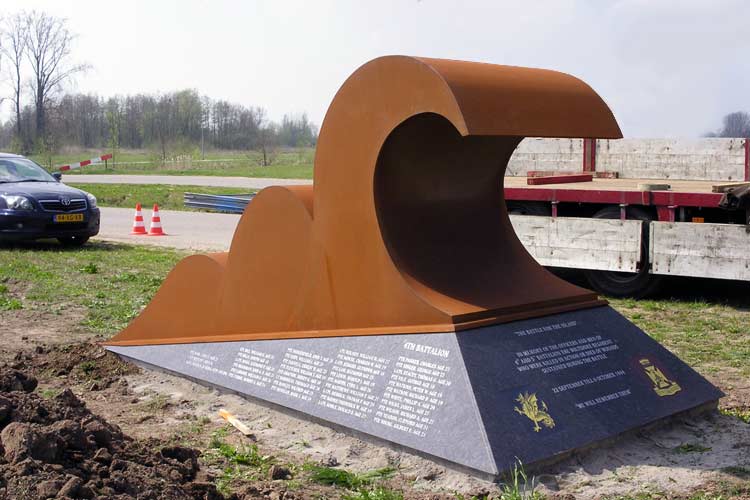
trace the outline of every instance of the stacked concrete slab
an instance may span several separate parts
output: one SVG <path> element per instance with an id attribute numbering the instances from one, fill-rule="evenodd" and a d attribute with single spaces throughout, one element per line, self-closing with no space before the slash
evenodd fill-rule
<path id="1" fill-rule="evenodd" d="M 696 139 L 638 139 L 598 140 L 596 156 L 597 171 L 617 172 L 621 178 L 659 179 L 720 180 L 734 181 L 743 180 L 745 165 L 745 139 L 715 138 Z M 508 163 L 508 176 L 524 176 L 531 170 L 570 172 L 581 170 L 583 161 L 583 141 L 579 139 L 560 139 L 526 138 L 519 146 Z"/>
<path id="2" fill-rule="evenodd" d="M 526 176 L 529 171 L 537 170 L 546 171 L 574 172 L 582 170 L 583 144 L 583 139 L 561 139 L 525 138 L 520 144 L 511 157 L 506 173 L 509 176 Z"/>

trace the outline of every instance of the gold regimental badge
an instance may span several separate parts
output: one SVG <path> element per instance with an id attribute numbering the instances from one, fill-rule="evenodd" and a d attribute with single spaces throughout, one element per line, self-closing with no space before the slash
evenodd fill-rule
<path id="1" fill-rule="evenodd" d="M 534 424 L 534 431 L 537 432 L 541 431 L 540 422 L 547 428 L 553 428 L 555 424 L 554 420 L 548 412 L 547 404 L 541 400 L 541 409 L 536 393 L 527 393 L 525 392 L 518 395 L 516 401 L 522 406 L 513 408 L 516 412 L 529 418 Z"/>
<path id="2" fill-rule="evenodd" d="M 676 382 L 668 379 L 661 370 L 657 367 L 647 358 L 639 359 L 639 362 L 643 368 L 646 374 L 651 380 L 654 385 L 653 388 L 656 393 L 661 397 L 673 395 L 681 391 L 680 385 Z"/>

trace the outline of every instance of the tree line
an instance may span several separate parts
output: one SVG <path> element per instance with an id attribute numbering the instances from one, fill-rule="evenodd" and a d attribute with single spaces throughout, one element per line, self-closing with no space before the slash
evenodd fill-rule
<path id="1" fill-rule="evenodd" d="M 169 151 L 203 145 L 207 148 L 242 150 L 261 150 L 284 146 L 294 147 L 313 146 L 317 139 L 317 127 L 303 114 L 299 116 L 285 115 L 279 124 L 268 120 L 264 108 L 236 104 L 199 95 L 196 91 L 188 89 L 159 95 L 143 94 L 105 98 L 90 94 L 73 93 L 63 95 L 47 106 L 46 144 L 54 149 L 68 144 L 88 148 L 141 148 L 157 149 L 166 156 Z M 35 107 L 30 104 L 21 108 L 20 121 L 13 118 L 0 126 L 0 147 L 23 149 L 23 145 L 33 145 L 38 132 L 35 126 Z"/>
<path id="2" fill-rule="evenodd" d="M 750 138 L 750 113 L 743 111 L 737 111 L 724 116 L 722 120 L 722 127 L 718 130 L 714 132 L 709 132 L 704 135 L 708 137 L 745 138 Z"/>
<path id="3" fill-rule="evenodd" d="M 88 65 L 72 63 L 71 47 L 74 36 L 68 29 L 66 20 L 35 11 L 19 13 L 4 19 L 0 24 L 0 68 L 8 89 L 7 95 L 0 94 L 0 105 L 6 98 L 14 108 L 11 118 L 0 125 L 0 149 L 26 153 L 56 150 L 63 146 L 75 146 L 116 150 L 120 148 L 157 149 L 165 159 L 170 152 L 197 146 L 209 148 L 241 150 L 260 150 L 264 153 L 279 146 L 313 146 L 317 139 L 317 127 L 303 114 L 299 116 L 285 116 L 279 124 L 269 120 L 262 107 L 247 106 L 209 98 L 189 89 L 155 95 L 143 94 L 105 98 L 92 94 L 63 92 L 66 84 L 77 74 L 88 70 Z"/>

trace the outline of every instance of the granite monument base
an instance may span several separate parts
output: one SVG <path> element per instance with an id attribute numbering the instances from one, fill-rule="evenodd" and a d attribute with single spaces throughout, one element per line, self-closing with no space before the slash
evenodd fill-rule
<path id="1" fill-rule="evenodd" d="M 508 471 L 517 459 L 528 465 L 548 461 L 575 450 L 715 401 L 724 394 L 609 306 L 589 309 L 452 333 L 417 334 L 140 346 L 107 346 L 113 353 L 212 385 L 294 410 L 339 427 L 368 435 L 494 477 Z"/>

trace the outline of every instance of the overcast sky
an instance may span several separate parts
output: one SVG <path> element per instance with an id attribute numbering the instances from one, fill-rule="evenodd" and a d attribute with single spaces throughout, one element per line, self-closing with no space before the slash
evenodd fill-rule
<path id="1" fill-rule="evenodd" d="M 0 14 L 31 8 L 68 18 L 70 28 L 79 35 L 75 49 L 76 60 L 94 66 L 86 76 L 77 78 L 75 90 L 106 96 L 141 92 L 158 93 L 191 87 L 210 97 L 265 107 L 273 120 L 286 114 L 306 112 L 319 125 L 332 97 L 345 78 L 365 61 L 385 54 L 405 54 L 557 69 L 580 77 L 598 91 L 614 111 L 626 137 L 695 137 L 719 127 L 722 115 L 735 110 L 750 110 L 750 0 L 635 0 L 479 1 L 407 0 L 293 1 L 103 0 L 1 0 Z"/>

